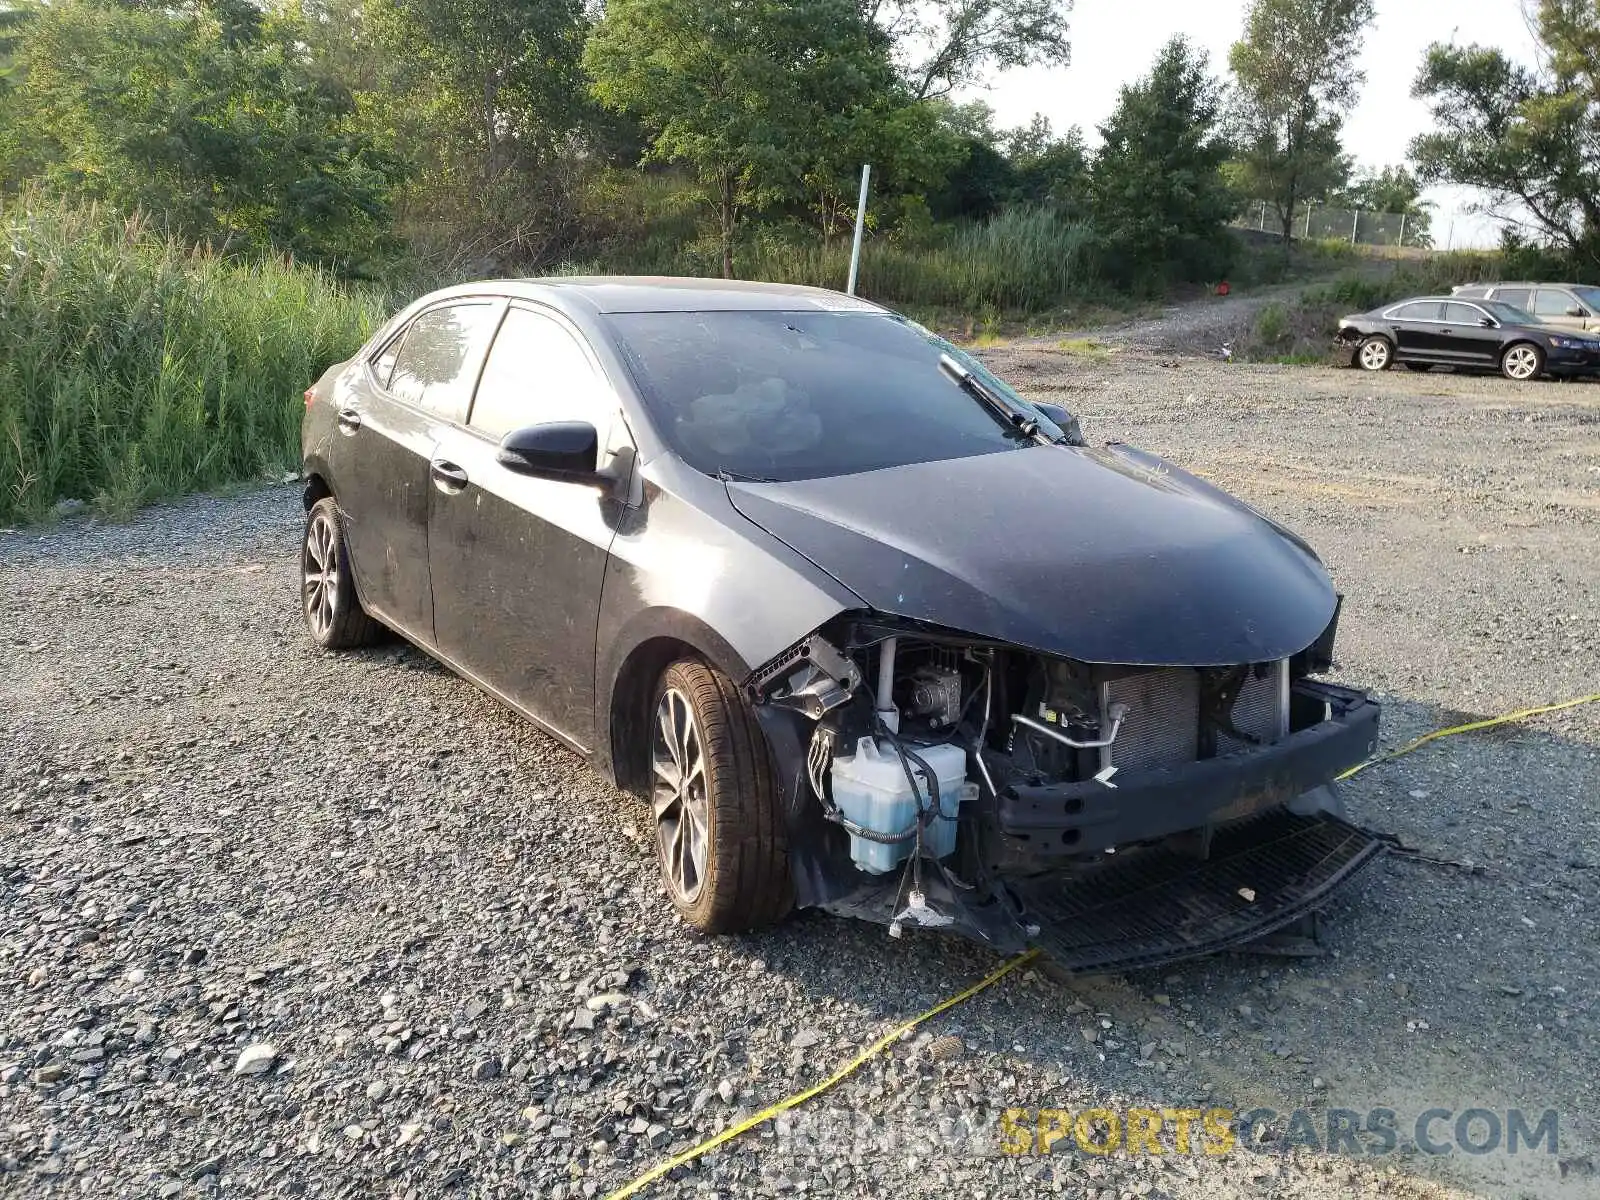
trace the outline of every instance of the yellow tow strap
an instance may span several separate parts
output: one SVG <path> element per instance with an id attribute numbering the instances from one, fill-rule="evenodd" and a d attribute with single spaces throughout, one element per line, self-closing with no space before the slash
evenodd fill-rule
<path id="1" fill-rule="evenodd" d="M 1017 956 L 971 986 L 888 1031 L 827 1078 L 760 1111 L 656 1166 L 609 1194 L 604 1200 L 626 1200 L 673 1170 L 691 1162 L 777 1116 L 800 1105 L 833 1088 L 904 1035 L 934 1017 L 965 1002 L 1039 956 L 1037 948 Z M 1491 718 L 1437 730 L 1421 736 L 1395 750 L 1362 762 L 1336 777 L 1345 780 L 1377 764 L 1402 757 L 1435 740 L 1524 720 L 1531 717 L 1600 701 L 1600 692 L 1559 703 L 1524 709 Z"/>
<path id="2" fill-rule="evenodd" d="M 1535 716 L 1572 708 L 1600 701 L 1600 692 L 1549 705 L 1524 709 L 1482 720 L 1436 730 L 1423 735 L 1395 750 L 1374 757 L 1353 767 L 1335 778 L 1340 781 L 1350 778 L 1372 766 L 1404 756 L 1433 741 L 1455 735 L 1487 729 L 1523 720 Z"/>
<path id="3" fill-rule="evenodd" d="M 709 1139 L 657 1165 L 631 1182 L 608 1195 L 605 1200 L 620 1200 L 633 1195 L 668 1172 L 697 1158 L 790 1109 L 797 1107 L 836 1085 L 912 1029 L 975 996 L 1039 955 L 1039 950 L 1030 950 L 1010 960 L 978 982 L 892 1029 L 864 1049 L 853 1059 L 823 1081 L 776 1103 L 737 1123 Z"/>

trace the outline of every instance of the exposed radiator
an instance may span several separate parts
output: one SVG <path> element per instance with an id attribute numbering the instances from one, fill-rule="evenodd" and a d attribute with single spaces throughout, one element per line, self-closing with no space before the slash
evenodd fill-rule
<path id="1" fill-rule="evenodd" d="M 1108 712 L 1112 704 L 1122 703 L 1129 709 L 1114 744 L 1101 751 L 1101 764 L 1130 772 L 1168 768 L 1195 761 L 1199 753 L 1200 673 L 1193 668 L 1172 668 L 1132 675 L 1101 685 L 1102 712 Z M 1241 689 L 1230 718 L 1237 729 L 1268 745 L 1281 739 L 1288 731 L 1288 661 L 1282 659 L 1261 678 L 1251 675 Z M 1217 753 L 1222 756 L 1252 748 L 1251 744 L 1224 734 L 1218 736 Z"/>

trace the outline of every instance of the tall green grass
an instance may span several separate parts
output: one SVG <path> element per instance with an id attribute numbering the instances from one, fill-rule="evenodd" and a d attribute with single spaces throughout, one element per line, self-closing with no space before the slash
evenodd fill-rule
<path id="1" fill-rule="evenodd" d="M 858 285 L 860 295 L 894 305 L 1031 313 L 1059 307 L 1090 293 L 1099 281 L 1092 233 L 1086 226 L 1064 222 L 1044 210 L 1010 209 L 984 223 L 963 225 L 918 246 L 876 238 L 863 250 Z M 769 281 L 842 288 L 848 276 L 850 244 L 841 238 L 830 245 L 760 242 L 748 248 L 738 261 L 742 274 Z"/>
<path id="2" fill-rule="evenodd" d="M 1085 225 L 1065 222 L 1046 210 L 1013 207 L 987 221 L 939 227 L 914 240 L 879 236 L 868 239 L 861 258 L 858 292 L 865 297 L 903 307 L 1031 314 L 1057 308 L 1106 290 L 1099 271 L 1093 231 Z M 659 182 L 643 203 L 630 197 L 645 215 L 639 222 L 640 235 L 616 239 L 599 247 L 584 261 L 564 265 L 564 273 L 633 273 L 713 276 L 720 271 L 718 250 L 711 241 L 695 234 L 695 210 L 671 203 L 672 192 Z M 847 281 L 851 246 L 848 237 L 821 244 L 813 227 L 797 222 L 764 226 L 752 232 L 735 250 L 735 272 L 741 278 L 842 289 Z"/>
<path id="3" fill-rule="evenodd" d="M 330 364 L 352 354 L 384 314 L 377 295 L 352 291 L 313 269 L 281 260 L 241 263 L 186 249 L 156 235 L 140 220 L 33 194 L 0 204 L 0 520 L 8 523 L 45 517 L 64 497 L 84 500 L 118 513 L 155 498 L 226 485 L 295 467 L 303 391 Z"/>

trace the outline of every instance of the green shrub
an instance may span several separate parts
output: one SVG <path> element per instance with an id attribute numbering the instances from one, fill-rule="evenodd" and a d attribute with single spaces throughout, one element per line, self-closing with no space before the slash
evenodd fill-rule
<path id="1" fill-rule="evenodd" d="M 386 310 L 380 295 L 349 290 L 315 269 L 276 259 L 245 263 L 189 251 L 153 234 L 139 218 L 125 220 L 99 209 L 28 194 L 0 206 L 0 521 L 43 517 L 63 497 L 93 501 L 104 510 L 123 511 L 156 497 L 225 485 L 296 467 L 303 391 L 330 365 L 356 350 Z"/>
<path id="2" fill-rule="evenodd" d="M 1270 303 L 1260 310 L 1256 318 L 1254 328 L 1254 336 L 1259 343 L 1270 346 L 1279 343 L 1288 332 L 1288 314 L 1283 305 L 1278 303 Z"/>

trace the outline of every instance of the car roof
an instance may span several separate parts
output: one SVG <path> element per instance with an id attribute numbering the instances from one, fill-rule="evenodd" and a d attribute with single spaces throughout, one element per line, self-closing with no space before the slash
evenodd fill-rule
<path id="1" fill-rule="evenodd" d="M 546 301 L 561 307 L 580 305 L 595 313 L 750 311 L 789 311 L 806 310 L 883 312 L 882 306 L 843 293 L 809 286 L 750 281 L 679 277 L 615 276 L 558 276 L 554 277 L 487 280 L 445 289 L 428 296 L 429 301 L 460 295 L 481 295 L 488 293 Z"/>
<path id="2" fill-rule="evenodd" d="M 1502 281 L 1482 282 L 1465 284 L 1455 290 L 1466 288 L 1500 289 L 1507 288 L 1535 288 L 1542 287 L 1565 288 L 1593 287 L 1594 285 L 1570 282 L 1548 281 Z"/>

